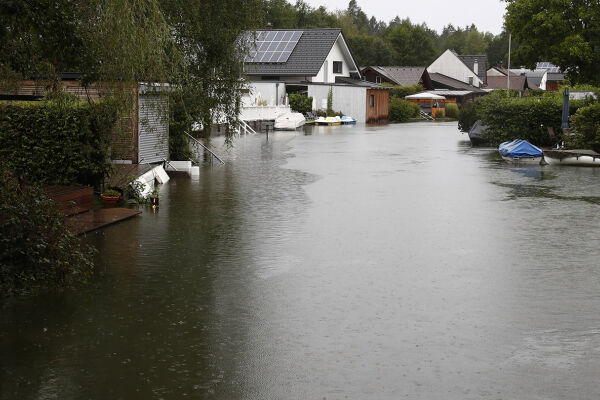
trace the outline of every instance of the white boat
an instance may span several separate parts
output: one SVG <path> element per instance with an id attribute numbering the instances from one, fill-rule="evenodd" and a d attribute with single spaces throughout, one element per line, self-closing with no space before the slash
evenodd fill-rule
<path id="1" fill-rule="evenodd" d="M 348 116 L 344 116 L 342 117 L 341 118 L 341 123 L 345 125 L 351 125 L 356 124 L 357 120 L 355 118 Z"/>
<path id="2" fill-rule="evenodd" d="M 586 166 L 595 167 L 600 167 L 600 154 L 592 150 L 544 150 L 544 160 L 547 164 L 552 165 Z"/>
<path id="3" fill-rule="evenodd" d="M 291 112 L 293 113 L 288 113 L 280 115 L 275 119 L 274 125 L 274 129 L 279 130 L 294 130 L 304 125 L 306 120 L 304 116 L 300 113 Z"/>

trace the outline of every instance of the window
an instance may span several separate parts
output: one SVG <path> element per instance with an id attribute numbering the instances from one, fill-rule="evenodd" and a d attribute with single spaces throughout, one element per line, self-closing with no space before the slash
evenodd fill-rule
<path id="1" fill-rule="evenodd" d="M 479 74 L 478 71 L 478 61 L 475 61 L 474 64 L 473 70 L 477 76 Z"/>
<path id="2" fill-rule="evenodd" d="M 343 72 L 342 62 L 340 61 L 334 61 L 333 64 L 333 73 L 342 74 Z"/>
<path id="3" fill-rule="evenodd" d="M 380 76 L 376 76 L 376 83 L 381 83 L 382 81 Z"/>
<path id="4" fill-rule="evenodd" d="M 374 95 L 370 95 L 370 107 L 374 107 Z"/>
<path id="5" fill-rule="evenodd" d="M 472 87 L 474 79 L 471 75 L 468 79 L 468 81 L 469 85 L 471 85 Z"/>

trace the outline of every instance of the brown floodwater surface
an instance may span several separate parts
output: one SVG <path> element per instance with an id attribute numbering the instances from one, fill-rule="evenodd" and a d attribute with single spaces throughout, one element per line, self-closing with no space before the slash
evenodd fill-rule
<path id="1" fill-rule="evenodd" d="M 372 127 L 309 127 L 298 133 L 279 132 L 239 138 L 229 150 L 213 140 L 226 165 L 202 166 L 200 179 L 177 178 L 162 186 L 159 212 L 142 207 L 143 215 L 88 235 L 86 240 L 99 249 L 96 274 L 88 285 L 59 293 L 2 300 L 0 319 L 0 399 L 336 399 L 597 399 L 600 389 L 600 168 L 514 166 L 504 163 L 493 148 L 473 148 L 453 123 L 417 123 Z"/>

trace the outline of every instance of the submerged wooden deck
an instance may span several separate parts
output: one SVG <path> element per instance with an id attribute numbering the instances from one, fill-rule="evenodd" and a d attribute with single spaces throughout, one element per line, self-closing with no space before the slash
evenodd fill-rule
<path id="1" fill-rule="evenodd" d="M 87 212 L 68 217 L 65 220 L 65 225 L 69 230 L 77 235 L 93 231 L 98 229 L 136 216 L 142 213 L 141 211 L 132 209 L 115 207 L 116 208 L 104 208 L 96 210 L 91 210 Z"/>
<path id="2" fill-rule="evenodd" d="M 91 187 L 79 186 L 46 186 L 44 190 L 48 196 L 56 203 L 56 209 L 60 211 L 64 217 L 65 226 L 72 232 L 78 235 L 92 231 L 141 214 L 139 210 L 118 207 L 108 208 L 94 209 L 93 204 L 93 190 Z"/>

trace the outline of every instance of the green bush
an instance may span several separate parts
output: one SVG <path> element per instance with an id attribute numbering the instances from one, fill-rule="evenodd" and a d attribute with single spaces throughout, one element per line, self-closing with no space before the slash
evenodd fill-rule
<path id="1" fill-rule="evenodd" d="M 576 113 L 572 118 L 572 125 L 575 133 L 572 135 L 564 135 L 565 147 L 569 148 L 590 149 L 592 148 L 596 150 L 600 148 L 600 103 L 594 103 L 594 104 L 587 106 L 578 109 Z"/>
<path id="2" fill-rule="evenodd" d="M 291 109 L 297 112 L 305 114 L 312 111 L 312 106 L 313 98 L 302 94 L 294 93 L 289 93 L 289 102 Z"/>
<path id="3" fill-rule="evenodd" d="M 405 122 L 411 119 L 411 118 L 415 118 L 419 115 L 420 107 L 416 104 L 403 99 L 393 97 L 390 98 L 389 107 L 388 118 L 390 122 Z"/>
<path id="4" fill-rule="evenodd" d="M 52 200 L 49 200 L 38 186 L 25 184 L 22 179 L 15 176 L 4 165 L 0 166 L 0 293 L 7 295 L 27 293 L 44 289 L 64 287 L 80 282 L 84 282 L 92 273 L 93 269 L 92 255 L 94 250 L 88 246 L 83 246 L 77 238 L 64 228 L 61 218 Z"/>
<path id="5" fill-rule="evenodd" d="M 442 110 L 436 110 L 435 117 L 437 119 L 445 118 L 444 117 L 444 111 Z"/>
<path id="6" fill-rule="evenodd" d="M 384 84 L 384 86 L 388 86 L 392 88 L 390 91 L 390 97 L 393 97 L 403 99 L 407 96 L 410 95 L 422 92 L 425 89 L 419 84 L 402 86 L 400 85 L 396 85 Z"/>
<path id="7" fill-rule="evenodd" d="M 458 120 L 458 129 L 463 132 L 469 132 L 472 127 L 475 123 L 480 118 L 477 113 L 477 109 L 476 104 L 472 101 L 468 101 L 467 104 L 459 109 Z"/>
<path id="8" fill-rule="evenodd" d="M 496 90 L 490 94 L 481 98 L 475 103 L 470 103 L 462 109 L 459 115 L 459 130 L 468 131 L 476 120 L 480 119 L 487 128 L 485 135 L 492 145 L 497 145 L 502 142 L 517 139 L 523 139 L 540 146 L 548 146 L 554 144 L 548 133 L 548 127 L 554 128 L 555 132 L 560 132 L 562 111 L 562 95 L 557 92 L 549 93 L 541 97 L 507 97 L 505 91 Z M 570 101 L 570 115 L 574 114 L 579 108 L 590 104 L 590 100 Z"/>
<path id="9" fill-rule="evenodd" d="M 45 101 L 41 102 L 22 102 L 0 103 L 0 145 L 2 158 L 7 161 L 7 167 L 24 175 L 29 181 L 47 184 L 85 184 L 97 186 L 110 169 L 109 138 L 118 116 L 118 108 L 116 103 L 106 101 L 93 103 L 65 101 Z"/>
<path id="10" fill-rule="evenodd" d="M 457 104 L 455 103 L 447 103 L 446 106 L 446 117 L 449 118 L 458 118 L 459 113 L 459 109 Z"/>

